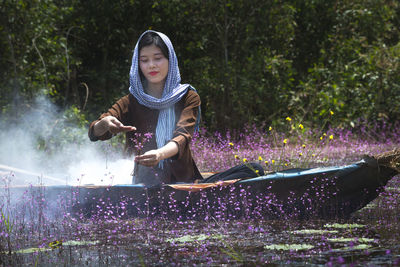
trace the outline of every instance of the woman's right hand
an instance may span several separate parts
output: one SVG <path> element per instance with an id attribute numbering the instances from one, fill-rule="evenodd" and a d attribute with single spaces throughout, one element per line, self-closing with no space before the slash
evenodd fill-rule
<path id="1" fill-rule="evenodd" d="M 113 116 L 107 116 L 98 121 L 94 126 L 94 134 L 97 136 L 101 136 L 108 131 L 109 131 L 114 134 L 122 132 L 135 131 L 137 127 L 123 125 L 118 119 Z"/>

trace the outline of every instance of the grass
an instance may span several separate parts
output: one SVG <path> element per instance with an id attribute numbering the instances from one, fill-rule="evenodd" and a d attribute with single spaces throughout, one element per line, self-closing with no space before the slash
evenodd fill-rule
<path id="1" fill-rule="evenodd" d="M 96 199 L 97 211 L 90 218 L 81 214 L 73 215 L 68 207 L 75 201 L 81 201 L 76 191 L 52 204 L 46 201 L 46 189 L 40 186 L 27 188 L 19 197 L 10 195 L 10 189 L 7 185 L 13 174 L 7 174 L 2 177 L 5 187 L 0 193 L 0 209 L 2 213 L 0 220 L 0 265 L 9 266 L 45 265 L 80 266 L 90 265 L 109 266 L 133 265 L 138 266 L 158 265 L 162 266 L 213 265 L 218 266 L 222 264 L 239 265 L 291 264 L 296 265 L 339 265 L 343 264 L 383 266 L 400 264 L 400 219 L 400 177 L 396 176 L 387 184 L 386 189 L 379 197 L 347 219 L 322 220 L 317 218 L 302 220 L 289 216 L 282 220 L 268 220 L 249 217 L 237 219 L 227 216 L 207 217 L 203 220 L 189 220 L 146 217 L 134 218 L 127 216 L 126 209 L 130 199 L 121 199 L 116 205 L 107 199 Z M 245 162 L 258 162 L 269 172 L 295 167 L 310 167 L 344 165 L 357 161 L 365 154 L 374 155 L 399 146 L 400 140 L 398 125 L 379 125 L 349 130 L 333 129 L 323 132 L 300 127 L 291 120 L 287 120 L 287 130 L 279 132 L 269 128 L 245 127 L 241 132 L 209 133 L 202 128 L 202 135 L 196 135 L 192 141 L 193 154 L 201 171 L 220 171 Z M 169 203 L 169 208 L 174 209 L 180 203 Z"/>

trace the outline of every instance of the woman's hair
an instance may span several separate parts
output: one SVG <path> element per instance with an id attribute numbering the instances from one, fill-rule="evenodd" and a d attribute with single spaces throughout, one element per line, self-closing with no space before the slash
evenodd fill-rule
<path id="1" fill-rule="evenodd" d="M 143 47 L 149 46 L 154 44 L 155 46 L 159 47 L 164 56 L 168 59 L 169 59 L 168 52 L 168 48 L 164 42 L 158 34 L 153 32 L 149 32 L 142 36 L 142 37 L 140 41 L 139 40 L 138 48 L 139 54 Z"/>

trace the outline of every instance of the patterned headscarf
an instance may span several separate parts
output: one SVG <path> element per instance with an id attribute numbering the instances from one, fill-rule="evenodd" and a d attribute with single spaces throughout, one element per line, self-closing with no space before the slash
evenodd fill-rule
<path id="1" fill-rule="evenodd" d="M 140 104 L 150 108 L 160 110 L 156 130 L 156 137 L 157 147 L 159 148 L 163 147 L 166 143 L 172 139 L 175 126 L 175 111 L 174 106 L 186 93 L 188 89 L 195 90 L 190 84 L 180 84 L 181 79 L 178 65 L 178 61 L 172 44 L 169 38 L 164 33 L 148 30 L 141 35 L 138 40 L 134 50 L 130 72 L 130 85 L 129 90 L 132 95 L 137 99 Z M 142 84 L 139 72 L 139 43 L 143 36 L 148 32 L 152 32 L 158 34 L 164 42 L 168 49 L 169 63 L 168 73 L 161 98 L 159 99 L 145 93 Z M 198 128 L 200 113 L 200 109 L 196 123 L 196 128 Z M 163 162 L 160 162 L 160 167 L 163 167 Z"/>

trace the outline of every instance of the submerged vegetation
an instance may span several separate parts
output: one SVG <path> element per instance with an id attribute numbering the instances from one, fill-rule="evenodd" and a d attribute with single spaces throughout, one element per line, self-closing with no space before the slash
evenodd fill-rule
<path id="1" fill-rule="evenodd" d="M 296 217 L 286 216 L 284 220 L 262 219 L 250 216 L 238 219 L 229 216 L 207 217 L 197 220 L 146 216 L 138 218 L 129 217 L 127 212 L 129 200 L 122 198 L 114 205 L 109 199 L 101 198 L 95 200 L 96 210 L 89 216 L 69 210 L 72 203 L 80 200 L 77 190 L 59 198 L 56 204 L 46 201 L 46 186 L 28 186 L 19 197 L 11 196 L 14 173 L 2 174 L 3 188 L 0 192 L 2 216 L 0 220 L 0 260 L 4 266 L 19 265 L 67 265 L 71 266 L 94 265 L 179 265 L 218 265 L 223 264 L 240 265 L 287 264 L 318 264 L 334 265 L 343 264 L 384 266 L 400 264 L 400 222 L 400 176 L 395 176 L 388 184 L 385 190 L 379 197 L 347 219 L 340 218 L 325 220 L 316 217 L 301 221 Z M 193 150 L 201 171 L 219 171 L 244 162 L 260 162 L 268 172 L 296 167 L 312 167 L 354 163 L 364 154 L 374 155 L 392 149 L 400 144 L 399 126 L 391 124 L 362 124 L 352 131 L 343 129 L 332 129 L 322 132 L 304 128 L 290 118 L 285 120 L 288 130 L 282 133 L 268 126 L 261 128 L 248 126 L 242 131 L 212 134 L 203 129 L 201 134 L 193 139 Z M 169 207 L 175 207 L 173 202 Z M 218 205 L 222 203 L 208 203 Z"/>

